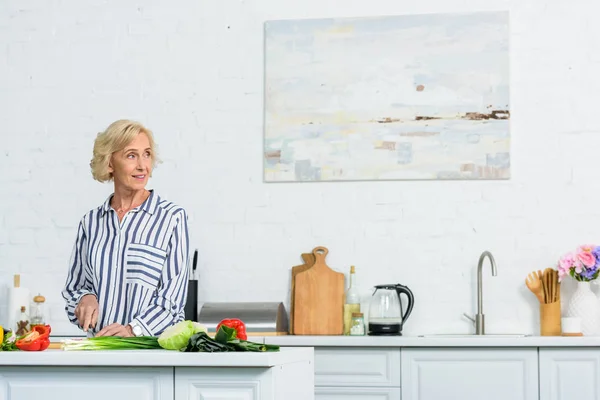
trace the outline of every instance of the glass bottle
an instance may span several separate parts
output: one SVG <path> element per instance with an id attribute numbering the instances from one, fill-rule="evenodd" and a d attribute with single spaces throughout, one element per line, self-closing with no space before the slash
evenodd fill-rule
<path id="1" fill-rule="evenodd" d="M 31 328 L 36 325 L 45 325 L 44 305 L 45 301 L 45 297 L 39 294 L 33 298 L 33 303 L 31 308 L 30 323 Z"/>
<path id="2" fill-rule="evenodd" d="M 363 313 L 353 313 L 352 316 L 350 332 L 351 337 L 352 336 L 361 336 L 365 335 L 365 327 Z"/>
<path id="3" fill-rule="evenodd" d="M 351 266 L 350 270 L 349 279 L 349 286 L 347 290 L 345 295 L 344 314 L 344 334 L 349 336 L 350 332 L 352 314 L 360 311 L 360 296 L 355 280 L 355 266 Z"/>
<path id="4" fill-rule="evenodd" d="M 15 335 L 20 336 L 24 335 L 30 331 L 30 328 L 29 317 L 26 312 L 26 308 L 25 306 L 21 306 L 20 313 L 19 317 L 17 319 Z"/>

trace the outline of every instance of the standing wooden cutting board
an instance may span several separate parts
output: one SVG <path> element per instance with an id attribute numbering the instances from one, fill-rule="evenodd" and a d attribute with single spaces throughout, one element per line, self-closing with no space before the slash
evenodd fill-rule
<path id="1" fill-rule="evenodd" d="M 313 251 L 315 262 L 312 267 L 297 274 L 295 278 L 294 309 L 294 335 L 343 335 L 344 277 L 343 273 L 334 271 L 326 265 L 325 259 L 329 249 L 323 247 L 316 247 Z"/>
<path id="2" fill-rule="evenodd" d="M 313 266 L 315 262 L 315 256 L 311 253 L 302 253 L 301 257 L 303 258 L 304 264 L 292 267 L 291 287 L 290 306 L 290 310 L 289 333 L 294 335 L 294 310 L 295 288 L 295 279 L 298 273 L 302 272 L 307 270 Z"/>

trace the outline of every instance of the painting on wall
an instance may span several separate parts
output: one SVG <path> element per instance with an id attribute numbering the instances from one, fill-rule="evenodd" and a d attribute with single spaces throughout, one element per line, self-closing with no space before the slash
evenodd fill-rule
<path id="1" fill-rule="evenodd" d="M 475 12 L 354 18 L 269 21 L 265 23 L 265 72 L 264 181 L 269 182 L 286 182 L 358 180 L 510 179 L 509 31 L 509 12 Z"/>

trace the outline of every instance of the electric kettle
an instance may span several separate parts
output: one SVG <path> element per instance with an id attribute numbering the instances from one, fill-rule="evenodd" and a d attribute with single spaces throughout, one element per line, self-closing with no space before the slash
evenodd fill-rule
<path id="1" fill-rule="evenodd" d="M 373 336 L 382 335 L 401 335 L 402 331 L 403 325 L 411 314 L 414 303 L 414 297 L 412 291 L 407 287 L 400 284 L 387 284 L 385 285 L 376 285 L 371 299 L 369 309 L 369 313 L 368 334 Z M 401 294 L 405 294 L 408 301 L 404 313 L 401 298 Z"/>

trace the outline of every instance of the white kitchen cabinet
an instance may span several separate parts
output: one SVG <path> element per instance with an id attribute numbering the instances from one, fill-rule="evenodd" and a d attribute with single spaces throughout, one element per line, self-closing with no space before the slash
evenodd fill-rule
<path id="1" fill-rule="evenodd" d="M 571 347 L 569 348 L 541 348 L 539 356 L 540 374 L 540 400 L 600 400 L 600 348 L 579 348 Z"/>
<path id="2" fill-rule="evenodd" d="M 537 348 L 404 348 L 401 353 L 402 369 L 401 396 L 403 400 L 482 400 L 538 400 L 538 357 Z"/>
<path id="3" fill-rule="evenodd" d="M 30 400 L 34 399 L 59 400 L 82 398 L 89 400 L 173 400 L 173 368 L 166 367 L 150 368 L 76 367 L 31 367 L 11 366 L 0 368 L 0 400 Z"/>
<path id="4" fill-rule="evenodd" d="M 198 400 L 310 400 L 315 399 L 314 390 L 314 375 L 313 368 L 307 368 L 307 363 L 297 362 L 266 368 L 227 368 L 226 372 L 223 368 L 175 367 L 175 399 Z"/>
<path id="5" fill-rule="evenodd" d="M 315 364 L 315 386 L 370 387 L 400 387 L 400 348 L 350 347 L 319 347 L 314 350 Z"/>

